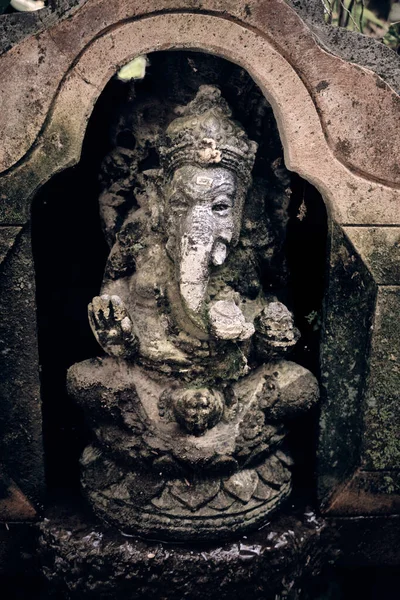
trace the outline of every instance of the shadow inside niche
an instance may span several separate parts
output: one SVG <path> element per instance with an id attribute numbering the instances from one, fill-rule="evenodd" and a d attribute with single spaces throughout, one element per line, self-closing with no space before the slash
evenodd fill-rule
<path id="1" fill-rule="evenodd" d="M 99 187 L 98 180 L 99 165 L 109 146 L 107 139 L 107 127 L 101 127 L 101 123 L 107 120 L 107 109 L 109 102 L 113 102 L 114 92 L 100 97 L 88 127 L 80 163 L 52 178 L 38 193 L 32 207 L 32 244 L 35 263 L 39 349 L 43 411 L 45 457 L 48 488 L 50 493 L 77 493 L 79 489 L 79 457 L 89 437 L 81 410 L 69 399 L 66 390 L 66 369 L 74 363 L 99 354 L 99 348 L 90 329 L 87 316 L 87 305 L 99 291 L 108 250 L 101 228 L 98 206 Z"/>
<path id="2" fill-rule="evenodd" d="M 287 231 L 286 250 L 289 272 L 289 286 L 291 291 L 292 307 L 296 324 L 302 333 L 291 359 L 309 369 L 319 380 L 320 376 L 319 351 L 324 294 L 326 283 L 328 222 L 326 207 L 320 193 L 313 186 L 296 174 L 292 174 L 291 183 L 291 202 L 289 208 L 289 219 Z M 317 445 L 316 435 L 318 421 L 319 409 L 317 405 L 309 412 L 294 421 L 290 434 L 293 453 L 296 459 L 293 484 L 295 492 L 300 496 L 316 505 L 315 480 Z"/>

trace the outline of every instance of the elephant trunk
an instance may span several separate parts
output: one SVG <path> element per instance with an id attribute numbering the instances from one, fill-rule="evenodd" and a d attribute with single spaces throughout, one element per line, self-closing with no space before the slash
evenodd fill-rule
<path id="1" fill-rule="evenodd" d="M 187 314 L 193 321 L 204 329 L 204 309 L 211 264 L 219 265 L 223 263 L 226 257 L 226 244 L 219 238 L 218 229 L 215 225 L 212 213 L 205 207 L 197 206 L 190 213 L 184 223 L 179 244 L 179 258 L 178 271 L 180 294 Z"/>

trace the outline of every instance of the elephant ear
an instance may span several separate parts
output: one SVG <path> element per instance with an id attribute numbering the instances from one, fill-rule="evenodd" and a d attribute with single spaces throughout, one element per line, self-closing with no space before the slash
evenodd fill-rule
<path id="1" fill-rule="evenodd" d="M 102 225 L 104 235 L 109 246 L 112 247 L 116 240 L 116 235 L 121 228 L 127 215 L 137 204 L 133 191 L 136 187 L 137 165 L 136 152 L 125 148 L 115 147 L 105 158 L 101 166 L 99 181 L 102 191 L 99 198 L 99 206 Z"/>
<path id="2" fill-rule="evenodd" d="M 145 231 L 145 220 L 142 209 L 131 211 L 128 215 L 119 231 L 115 236 L 115 240 L 108 258 L 105 270 L 105 279 L 114 280 L 128 276 L 135 271 L 136 259 L 140 251 L 144 249 Z"/>
<path id="3" fill-rule="evenodd" d="M 103 232 L 108 244 L 112 249 L 117 236 L 130 212 L 142 206 L 140 196 L 149 196 L 149 181 L 154 180 L 153 173 L 158 171 L 160 166 L 158 151 L 160 137 L 171 117 L 172 108 L 153 94 L 148 95 L 138 94 L 135 84 L 131 82 L 124 88 L 128 93 L 118 106 L 118 110 L 112 118 L 109 129 L 109 141 L 110 150 L 105 157 L 101 165 L 99 177 L 101 192 L 99 200 Z"/>
<path id="4" fill-rule="evenodd" d="M 265 180 L 256 179 L 248 193 L 245 203 L 239 242 L 236 247 L 232 249 L 224 266 L 220 271 L 223 275 L 224 283 L 243 296 L 255 300 L 263 288 L 266 293 L 273 293 L 287 285 L 287 268 L 284 247 L 288 217 L 287 206 L 288 208 L 289 193 L 271 185 L 267 185 Z"/>
<path id="5" fill-rule="evenodd" d="M 140 187 L 135 187 L 135 205 L 128 211 L 120 226 L 114 222 L 113 237 L 113 242 L 106 266 L 105 273 L 105 279 L 114 280 L 131 275 L 135 270 L 138 256 L 143 253 L 148 246 L 154 243 L 155 236 L 162 230 L 162 210 L 161 193 L 159 182 L 159 170 L 152 170 L 139 175 L 136 181 Z"/>

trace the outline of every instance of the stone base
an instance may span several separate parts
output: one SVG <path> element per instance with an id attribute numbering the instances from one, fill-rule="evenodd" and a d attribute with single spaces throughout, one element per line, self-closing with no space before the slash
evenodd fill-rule
<path id="1" fill-rule="evenodd" d="M 228 539 L 261 526 L 289 495 L 291 490 L 291 472 L 278 456 L 286 457 L 280 452 L 270 455 L 255 467 L 244 469 L 230 475 L 218 475 L 203 477 L 168 477 L 164 472 L 136 471 L 126 472 L 99 449 L 90 446 L 85 451 L 81 461 L 83 490 L 95 512 L 103 521 L 113 524 L 125 533 L 140 535 L 144 537 L 175 541 L 204 541 Z"/>
<path id="2" fill-rule="evenodd" d="M 325 538 L 325 525 L 311 510 L 294 508 L 290 505 L 291 516 L 281 513 L 259 531 L 223 544 L 168 544 L 155 541 L 150 542 L 124 535 L 115 529 L 101 524 L 90 515 L 79 512 L 63 514 L 58 507 L 41 523 L 40 556 L 43 571 L 55 598 L 79 598 L 125 600 L 188 600 L 239 599 L 266 600 L 282 597 L 293 599 L 303 598 L 304 589 L 309 591 L 314 578 L 331 559 Z"/>

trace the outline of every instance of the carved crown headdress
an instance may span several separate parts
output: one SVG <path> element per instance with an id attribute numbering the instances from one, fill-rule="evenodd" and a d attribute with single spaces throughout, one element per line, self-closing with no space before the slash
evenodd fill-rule
<path id="1" fill-rule="evenodd" d="M 220 90 L 213 86 L 201 85 L 194 100 L 183 107 L 179 107 L 176 111 L 180 116 L 172 121 L 166 130 L 164 138 L 160 146 L 160 157 L 162 165 L 166 174 L 170 175 L 178 168 L 186 164 L 195 164 L 202 167 L 213 166 L 225 167 L 237 174 L 245 183 L 249 183 L 258 145 L 249 139 L 245 131 L 239 123 L 230 118 L 232 113 L 227 103 L 221 96 Z"/>

